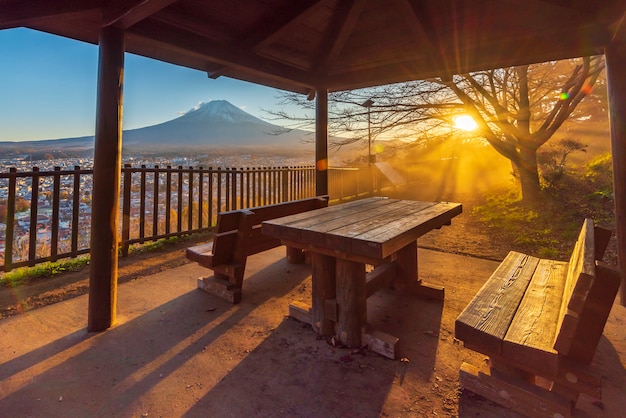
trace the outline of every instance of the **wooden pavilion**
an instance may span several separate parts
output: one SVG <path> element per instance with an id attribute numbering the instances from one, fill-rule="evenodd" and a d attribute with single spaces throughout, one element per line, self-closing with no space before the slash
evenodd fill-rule
<path id="1" fill-rule="evenodd" d="M 93 196 L 90 293 L 88 328 L 92 331 L 105 330 L 115 322 L 117 270 L 117 238 L 122 139 L 122 94 L 125 51 L 206 72 L 210 78 L 225 76 L 305 94 L 316 100 L 316 130 L 317 192 L 324 195 L 327 190 L 327 152 L 328 92 L 436 77 L 447 78 L 454 74 L 605 53 L 608 84 L 619 263 L 622 274 L 621 302 L 626 303 L 624 271 L 626 264 L 626 50 L 626 0 L 430 0 L 35 0 L 0 0 L 0 29 L 26 27 L 99 45 L 99 64 Z"/>

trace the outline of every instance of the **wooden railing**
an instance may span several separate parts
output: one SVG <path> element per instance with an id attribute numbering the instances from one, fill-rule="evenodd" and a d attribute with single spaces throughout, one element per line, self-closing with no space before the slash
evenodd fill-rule
<path id="1" fill-rule="evenodd" d="M 315 193 L 315 168 L 311 166 L 239 168 L 167 167 L 132 167 L 126 164 L 122 169 L 122 178 L 120 194 L 120 246 L 122 255 L 127 255 L 130 245 L 170 237 L 208 231 L 214 227 L 219 212 L 312 197 Z M 4 219 L 0 218 L 0 271 L 9 271 L 15 268 L 68 257 L 75 257 L 89 252 L 90 239 L 92 170 L 76 167 L 66 171 L 56 167 L 51 171 L 41 171 L 37 166 L 28 172 L 19 172 L 14 168 L 0 175 L 0 210 L 5 204 Z M 391 186 L 377 170 L 365 168 L 329 168 L 329 192 L 331 203 L 363 197 Z"/>

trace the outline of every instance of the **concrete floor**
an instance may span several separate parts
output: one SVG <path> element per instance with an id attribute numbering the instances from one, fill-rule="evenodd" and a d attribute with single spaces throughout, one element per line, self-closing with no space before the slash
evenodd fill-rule
<path id="1" fill-rule="evenodd" d="M 249 258 L 242 302 L 234 306 L 196 289 L 196 279 L 208 273 L 206 269 L 190 264 L 120 285 L 118 299 L 118 323 L 103 334 L 86 332 L 88 295 L 85 295 L 0 321 L 0 417 L 156 417 L 252 417 L 292 416 L 313 417 L 443 416 L 517 416 L 475 396 L 458 396 L 458 368 L 462 361 L 481 362 L 482 356 L 465 349 L 453 339 L 454 319 L 497 266 L 497 262 L 419 249 L 420 273 L 426 280 L 446 286 L 446 301 L 418 303 L 415 298 L 385 289 L 368 299 L 368 319 L 376 328 L 401 338 L 401 355 L 411 362 L 392 361 L 376 355 L 336 348 L 317 338 L 311 328 L 287 317 L 289 301 L 310 299 L 310 266 L 286 264 L 282 247 Z M 614 306 L 596 359 L 604 379 L 604 405 L 579 402 L 579 416 L 619 416 L 625 405 L 612 401 L 623 397 L 626 385 L 624 307 Z"/>

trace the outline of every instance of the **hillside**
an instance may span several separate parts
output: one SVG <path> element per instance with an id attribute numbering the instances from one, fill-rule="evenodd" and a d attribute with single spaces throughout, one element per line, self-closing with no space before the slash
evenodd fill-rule
<path id="1" fill-rule="evenodd" d="M 154 153 L 210 151 L 214 149 L 222 149 L 244 147 L 249 150 L 257 149 L 266 151 L 270 150 L 275 154 L 299 152 L 313 152 L 314 148 L 309 132 L 298 130 L 288 130 L 255 117 L 224 100 L 207 102 L 175 119 L 159 124 L 142 128 L 123 131 L 123 145 L 124 153 Z M 72 156 L 89 156 L 93 154 L 94 136 L 18 142 L 5 141 L 0 143 L 0 158 L 9 158 L 16 155 L 32 155 L 34 160 L 38 156 L 49 154 L 55 157 Z"/>

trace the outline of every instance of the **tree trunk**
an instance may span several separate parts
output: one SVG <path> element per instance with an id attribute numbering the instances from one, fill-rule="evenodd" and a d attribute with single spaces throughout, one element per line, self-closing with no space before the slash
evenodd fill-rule
<path id="1" fill-rule="evenodd" d="M 536 150 L 528 148 L 520 148 L 518 155 L 519 157 L 519 162 L 515 164 L 519 173 L 522 192 L 522 198 L 523 202 L 532 205 L 536 204 L 539 200 L 540 196 L 540 186 L 538 170 Z"/>

